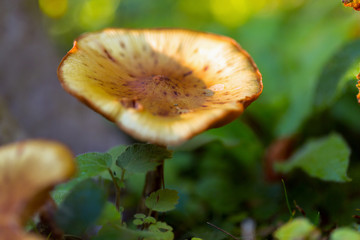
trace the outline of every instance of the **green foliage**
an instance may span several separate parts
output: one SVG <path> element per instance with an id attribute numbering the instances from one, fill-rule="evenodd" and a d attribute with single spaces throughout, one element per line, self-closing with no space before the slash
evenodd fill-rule
<path id="1" fill-rule="evenodd" d="M 86 179 L 84 178 L 90 178 L 99 175 L 104 172 L 108 171 L 109 167 L 110 169 L 112 165 L 112 156 L 108 153 L 101 153 L 93 152 L 91 153 L 87 153 L 77 156 L 76 160 L 78 164 L 78 168 L 80 169 L 78 178 L 79 177 L 80 178 Z"/>
<path id="2" fill-rule="evenodd" d="M 109 240 L 116 239 L 137 240 L 140 238 L 144 240 L 173 240 L 175 235 L 171 232 L 172 228 L 165 223 L 157 222 L 156 224 L 152 224 L 149 226 L 149 230 L 134 230 L 126 227 L 116 226 L 112 226 L 108 225 L 103 227 L 99 232 L 96 237 L 93 237 L 92 240 Z"/>
<path id="3" fill-rule="evenodd" d="M 113 147 L 106 152 L 111 155 L 114 162 L 115 162 L 116 159 L 118 159 L 118 157 L 129 147 L 125 145 L 121 145 Z"/>
<path id="4" fill-rule="evenodd" d="M 317 86 L 315 94 L 315 106 L 321 108 L 330 106 L 336 96 L 344 85 L 345 82 L 341 80 L 347 81 L 351 80 L 354 81 L 357 73 L 352 72 L 352 78 L 345 78 L 347 71 L 355 66 L 357 71 L 359 71 L 358 66 L 359 61 L 360 63 L 360 40 L 355 40 L 348 43 L 337 52 L 327 63 L 323 69 L 321 74 L 318 80 Z"/>
<path id="5" fill-rule="evenodd" d="M 229 153 L 235 156 L 247 165 L 254 165 L 254 160 L 260 157 L 263 150 L 263 146 L 259 138 L 249 126 L 243 122 L 239 121 L 234 121 L 221 128 L 211 129 L 200 135 L 195 137 L 179 147 L 176 147 L 175 150 L 190 151 L 215 141 L 218 141 L 222 143 L 225 149 L 227 149 Z"/>
<path id="6" fill-rule="evenodd" d="M 347 172 L 349 161 L 350 150 L 348 146 L 341 136 L 337 134 L 332 134 L 324 138 L 308 141 L 301 149 L 297 151 L 289 161 L 284 163 L 279 163 L 276 168 L 281 172 L 286 173 L 296 168 L 300 168 L 301 169 L 311 176 L 327 181 L 345 182 L 350 180 L 347 176 Z"/>
<path id="7" fill-rule="evenodd" d="M 59 227 L 67 234 L 77 235 L 79 236 L 85 232 L 87 228 L 91 227 L 96 221 L 99 217 L 106 202 L 106 195 L 103 189 L 92 180 L 88 179 L 88 180 L 83 181 L 76 185 L 61 204 L 55 216 L 56 222 Z"/>
<path id="8" fill-rule="evenodd" d="M 121 169 L 116 166 L 115 162 L 119 155 L 125 150 L 126 146 L 121 145 L 112 148 L 106 153 L 92 152 L 79 155 L 75 159 L 77 163 L 77 176 L 73 180 L 61 185 L 57 186 L 55 190 L 52 193 L 52 195 L 57 204 L 61 203 L 74 186 L 83 180 L 99 176 L 105 177 L 103 178 L 107 179 L 111 179 L 111 176 L 109 175 L 109 171 L 113 172 L 117 176 L 121 176 Z"/>
<path id="9" fill-rule="evenodd" d="M 313 240 L 317 240 L 322 239 L 321 236 L 320 230 L 313 225 L 308 219 L 304 218 L 296 218 L 283 225 L 273 233 L 276 240 L 297 240 L 302 239 Z M 331 240 L 360 240 L 360 233 L 353 229 L 346 227 L 341 227 L 343 228 L 338 228 L 332 231 L 329 238 Z"/>
<path id="10" fill-rule="evenodd" d="M 110 202 L 106 202 L 104 189 L 94 182 L 91 178 L 96 178 L 99 183 L 108 180 L 112 180 L 114 184 L 123 187 L 124 175 L 125 171 L 132 173 L 145 173 L 153 169 L 165 159 L 171 157 L 171 152 L 162 147 L 149 144 L 136 144 L 129 146 L 118 146 L 111 149 L 106 153 L 88 153 L 80 155 L 76 158 L 78 165 L 78 174 L 76 178 L 68 183 L 61 185 L 52 195 L 58 199 L 60 205 L 59 210 L 56 215 L 56 223 L 68 234 L 79 236 L 83 234 L 95 224 L 104 226 L 94 239 L 106 239 L 119 238 L 134 239 L 142 238 L 145 240 L 172 240 L 174 237 L 171 227 L 164 222 L 159 222 L 155 218 L 139 213 L 134 216 L 133 224 L 136 226 L 143 226 L 143 230 L 135 230 L 127 227 L 123 220 L 123 214 L 124 208 L 116 206 Z M 152 193 L 146 200 L 146 205 L 152 211 L 166 212 L 174 209 L 178 199 L 177 191 L 166 189 Z M 113 164 L 116 161 L 120 167 Z M 115 174 L 120 171 L 123 174 Z"/>
<path id="11" fill-rule="evenodd" d="M 305 218 L 299 218 L 292 220 L 282 226 L 274 233 L 274 237 L 279 240 L 292 240 L 303 239 L 314 240 L 318 240 L 320 235 L 318 230 L 316 229 L 314 225 L 313 225 Z"/>
<path id="12" fill-rule="evenodd" d="M 354 229 L 343 227 L 344 228 L 339 228 L 333 231 L 331 235 L 330 240 L 360 240 L 360 234 L 359 232 L 354 230 Z"/>
<path id="13" fill-rule="evenodd" d="M 170 240 L 174 239 L 174 235 L 172 231 L 173 229 L 172 227 L 168 225 L 164 222 L 155 222 L 157 223 L 150 224 L 149 228 L 148 226 L 148 231 L 154 234 L 153 236 L 143 239 L 145 240 Z"/>
<path id="14" fill-rule="evenodd" d="M 128 172 L 133 173 L 145 173 L 149 171 L 153 170 L 165 159 L 171 158 L 172 153 L 165 148 L 157 145 L 147 144 L 135 144 L 130 146 L 117 158 L 116 163 L 117 165 Z"/>
<path id="15" fill-rule="evenodd" d="M 159 212 L 164 212 L 169 211 L 175 209 L 176 204 L 178 203 L 178 199 L 179 199 L 177 191 L 168 189 L 161 189 L 157 191 L 150 194 L 150 196 L 146 198 L 145 205 L 151 210 Z"/>
<path id="16" fill-rule="evenodd" d="M 122 219 L 122 214 L 121 214 L 123 209 L 120 211 L 117 210 L 115 205 L 109 202 L 106 202 L 105 206 L 103 207 L 102 212 L 97 221 L 97 224 L 102 226 L 110 223 L 116 224 L 121 223 Z"/>
<path id="17" fill-rule="evenodd" d="M 109 225 L 104 225 L 98 233 L 97 236 L 94 237 L 90 240 L 108 240 L 117 239 L 136 240 L 142 236 L 140 231 L 130 229 L 125 227 Z"/>
<path id="18" fill-rule="evenodd" d="M 156 219 L 150 216 L 146 216 L 143 214 L 135 214 L 134 217 L 135 218 L 133 222 L 133 224 L 139 226 L 139 225 L 148 224 L 154 224 L 156 223 Z"/>

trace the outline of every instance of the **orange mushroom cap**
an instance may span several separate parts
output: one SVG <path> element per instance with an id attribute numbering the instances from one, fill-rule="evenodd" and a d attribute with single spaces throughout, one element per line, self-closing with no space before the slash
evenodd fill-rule
<path id="1" fill-rule="evenodd" d="M 177 145 L 190 138 L 210 128 L 221 126 L 237 118 L 251 102 L 255 100 L 261 93 L 263 88 L 261 75 L 257 67 L 247 52 L 242 49 L 233 39 L 215 34 L 179 29 L 144 29 L 140 30 L 118 29 L 107 29 L 103 31 L 84 34 L 75 41 L 73 47 L 63 59 L 58 69 L 58 76 L 63 86 L 67 91 L 110 120 L 114 122 L 127 133 L 141 140 L 162 145 Z"/>
<path id="2" fill-rule="evenodd" d="M 342 0 L 342 1 L 344 5 L 344 6 L 349 7 L 353 7 L 355 10 L 360 11 L 360 0 Z"/>
<path id="3" fill-rule="evenodd" d="M 72 154 L 67 147 L 57 142 L 42 140 L 29 140 L 0 147 L 0 240 L 18 240 L 43 239 L 35 235 L 25 233 L 22 228 L 28 219 L 49 197 L 49 192 L 55 185 L 68 179 L 75 173 L 75 165 Z"/>

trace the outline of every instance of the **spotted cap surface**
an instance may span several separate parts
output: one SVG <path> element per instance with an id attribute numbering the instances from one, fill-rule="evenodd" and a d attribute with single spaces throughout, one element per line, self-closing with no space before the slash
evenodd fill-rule
<path id="1" fill-rule="evenodd" d="M 84 34 L 75 41 L 73 47 L 63 59 L 58 69 L 58 76 L 63 86 L 67 91 L 110 120 L 116 123 L 119 127 L 132 136 L 141 140 L 162 145 L 177 145 L 209 128 L 222 126 L 238 117 L 249 104 L 259 96 L 263 88 L 261 75 L 252 59 L 233 39 L 215 34 L 178 29 L 143 29 L 139 30 L 121 29 L 107 29 L 103 31 Z"/>

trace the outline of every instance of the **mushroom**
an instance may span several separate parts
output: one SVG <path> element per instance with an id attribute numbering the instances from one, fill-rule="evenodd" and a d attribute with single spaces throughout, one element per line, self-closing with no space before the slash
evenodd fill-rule
<path id="1" fill-rule="evenodd" d="M 355 10 L 360 11 L 360 0 L 342 0 L 342 1 L 344 5 L 344 6 L 349 7 L 353 7 Z"/>
<path id="2" fill-rule="evenodd" d="M 120 128 L 137 139 L 164 146 L 178 145 L 198 134 L 210 128 L 219 127 L 236 119 L 250 103 L 254 101 L 261 94 L 263 86 L 261 74 L 251 57 L 233 39 L 215 34 L 179 29 L 144 29 L 140 30 L 122 29 L 107 29 L 103 31 L 84 34 L 74 41 L 73 47 L 63 59 L 58 69 L 58 77 L 65 90 L 111 121 L 115 122 Z"/>
<path id="3" fill-rule="evenodd" d="M 68 179 L 75 173 L 75 165 L 72 154 L 67 147 L 57 142 L 42 140 L 29 140 L 0 147 L 0 239 L 23 240 L 29 240 L 42 239 L 40 236 L 29 234 L 22 230 L 27 221 L 46 200 L 50 197 L 49 192 L 55 185 Z"/>

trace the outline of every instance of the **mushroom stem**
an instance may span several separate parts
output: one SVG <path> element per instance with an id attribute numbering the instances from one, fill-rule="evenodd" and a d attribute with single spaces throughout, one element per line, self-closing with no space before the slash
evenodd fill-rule
<path id="1" fill-rule="evenodd" d="M 139 211 L 145 213 L 146 215 L 148 210 L 145 205 L 145 200 L 151 193 L 156 191 L 162 188 L 164 189 L 165 188 L 164 175 L 164 160 L 162 160 L 160 164 L 157 166 L 155 170 L 151 171 L 149 171 L 146 175 L 145 183 L 142 195 L 142 198 Z M 157 218 L 157 213 L 153 212 L 151 215 L 156 218 Z"/>

